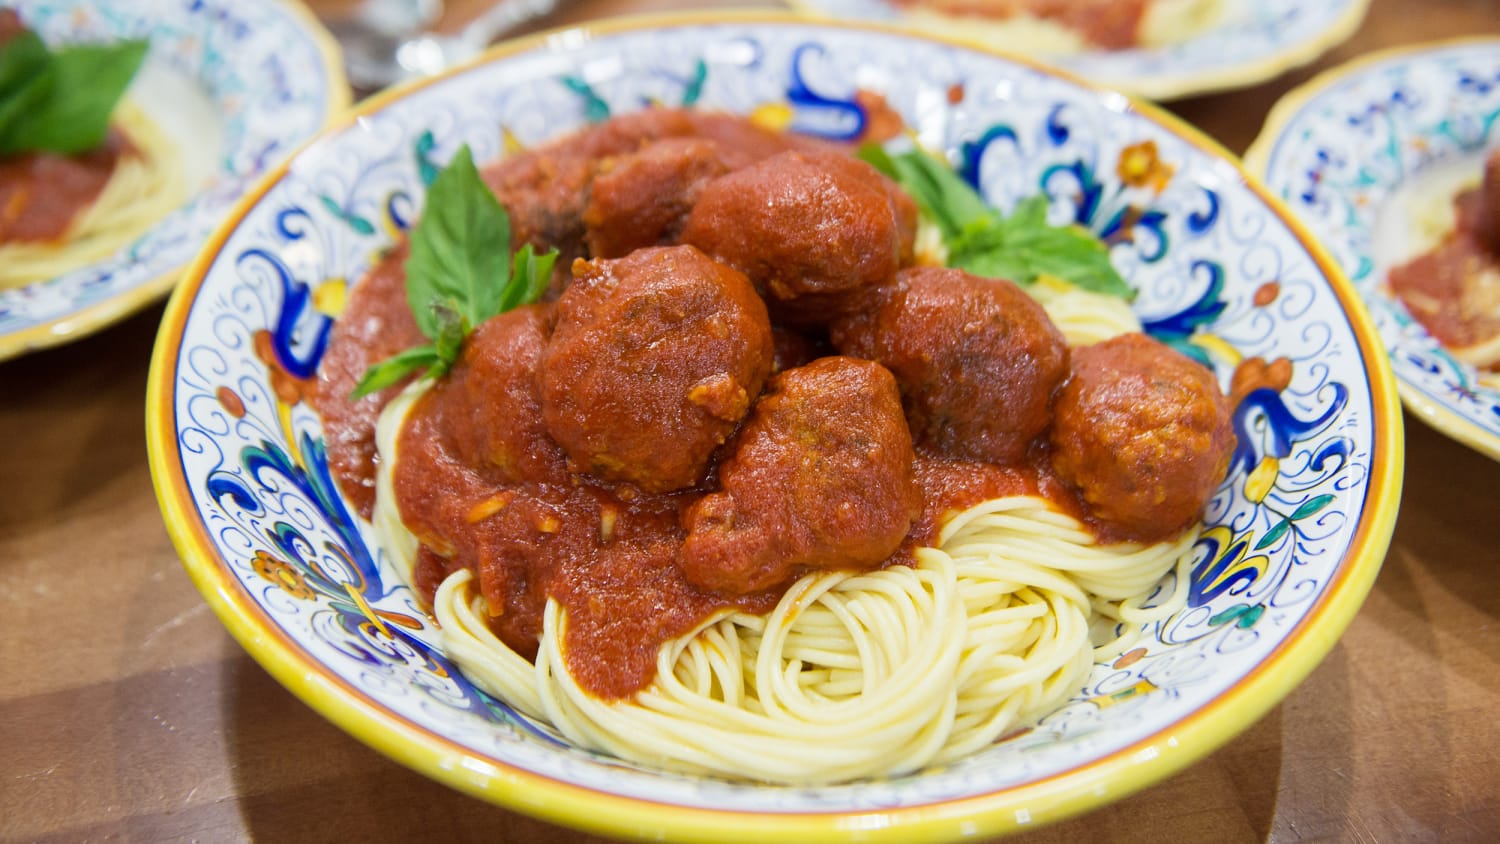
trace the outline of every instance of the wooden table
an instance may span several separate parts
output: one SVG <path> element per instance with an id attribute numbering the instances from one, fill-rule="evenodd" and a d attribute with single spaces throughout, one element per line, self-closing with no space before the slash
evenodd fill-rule
<path id="1" fill-rule="evenodd" d="M 156 306 L 110 329 L 67 346 L 0 363 L 0 840 L 366 840 L 380 838 L 597 841 L 463 796 L 389 761 L 340 731 L 278 685 L 231 640 L 188 581 L 161 522 L 145 460 L 143 400 L 149 355 L 161 308 Z M 1365 605 L 1330 655 L 1281 706 L 1215 754 L 1163 783 L 1087 816 L 1034 833 L 1037 840 L 1496 840 L 1500 828 L 1500 466 L 1408 418 L 1406 478 L 1401 513 L 1386 563 Z M 1319 69 L 1387 45 L 1500 29 L 1500 3 L 1471 0 L 1377 0 L 1357 36 L 1312 66 L 1251 89 L 1176 103 L 1171 107 L 1237 152 L 1245 150 L 1275 98 Z M 674 0 L 576 0 L 548 24 L 678 5 Z M 450 23 L 473 11 L 474 0 L 450 12 Z"/>

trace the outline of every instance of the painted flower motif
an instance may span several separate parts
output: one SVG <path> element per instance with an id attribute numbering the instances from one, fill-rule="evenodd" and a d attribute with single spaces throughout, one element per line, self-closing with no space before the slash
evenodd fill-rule
<path id="1" fill-rule="evenodd" d="M 1272 455 L 1266 455 L 1246 477 L 1244 488 L 1246 497 L 1250 502 L 1258 504 L 1262 502 L 1273 487 L 1279 475 L 1279 459 Z"/>
<path id="2" fill-rule="evenodd" d="M 315 598 L 315 593 L 298 570 L 289 564 L 272 556 L 264 550 L 258 550 L 252 563 L 254 569 L 259 576 L 277 585 L 294 597 L 303 600 L 311 600 Z"/>
<path id="3" fill-rule="evenodd" d="M 775 132 L 785 131 L 789 128 L 795 116 L 791 107 L 784 103 L 778 102 L 764 103 L 752 110 L 749 116 L 750 122 L 763 129 Z"/>
<path id="4" fill-rule="evenodd" d="M 864 89 L 857 89 L 853 98 L 855 103 L 863 110 L 865 117 L 865 127 L 858 140 L 862 142 L 880 143 L 899 136 L 903 130 L 905 124 L 899 113 L 890 107 L 882 94 Z"/>
<path id="5" fill-rule="evenodd" d="M 1160 159 L 1155 141 L 1149 139 L 1129 146 L 1122 150 L 1116 169 L 1117 174 L 1125 185 L 1137 188 L 1148 187 L 1155 193 L 1160 194 L 1170 181 L 1175 172 L 1175 167 Z"/>
<path id="6" fill-rule="evenodd" d="M 1253 297 L 1253 304 L 1259 308 L 1264 308 L 1275 302 L 1280 292 L 1280 284 L 1276 281 L 1268 281 L 1259 286 L 1256 290 Z"/>
<path id="7" fill-rule="evenodd" d="M 1262 357 L 1253 357 L 1244 360 L 1236 367 L 1231 377 L 1229 395 L 1231 406 L 1237 407 L 1246 396 L 1259 389 L 1265 388 L 1279 394 L 1287 388 L 1292 379 L 1292 362 L 1284 356 L 1268 362 Z"/>
<path id="8" fill-rule="evenodd" d="M 274 349 L 274 343 L 271 333 L 263 329 L 255 333 L 253 343 L 256 356 L 268 369 L 270 382 L 278 400 L 287 405 L 294 405 L 310 397 L 314 388 L 314 380 L 309 378 L 299 378 L 288 372 L 278 359 Z"/>

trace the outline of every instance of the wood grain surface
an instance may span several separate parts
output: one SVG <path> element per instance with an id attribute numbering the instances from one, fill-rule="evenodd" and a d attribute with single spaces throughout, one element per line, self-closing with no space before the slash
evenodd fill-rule
<path id="1" fill-rule="evenodd" d="M 89 338 L 0 364 L 0 840 L 278 841 L 457 840 L 586 842 L 600 840 L 497 808 L 445 788 L 377 754 L 334 727 L 277 684 L 232 641 L 187 578 L 164 529 L 147 468 L 143 417 L 146 376 L 160 305 Z M 1388 557 L 1368 600 L 1326 660 L 1279 707 L 1226 746 L 1173 778 L 1090 814 L 1021 837 L 1039 841 L 1500 841 L 1500 466 L 1408 417 L 1406 480 L 1399 519 Z M 1250 143 L 1275 99 L 1317 71 L 1382 46 L 1500 30 L 1500 3 L 1475 0 L 1377 0 L 1356 36 L 1312 65 L 1252 88 L 1179 102 L 1170 107 L 1238 153 Z M 677 0 L 572 0 L 542 26 L 682 6 Z M 479 6 L 473 0 L 450 7 L 443 25 L 456 26 Z"/>

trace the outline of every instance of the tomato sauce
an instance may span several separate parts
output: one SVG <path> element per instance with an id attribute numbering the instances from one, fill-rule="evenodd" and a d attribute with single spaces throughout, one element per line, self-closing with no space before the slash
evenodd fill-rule
<path id="1" fill-rule="evenodd" d="M 0 243 L 27 242 L 57 242 L 64 239 L 77 216 L 98 198 L 123 157 L 138 154 L 125 136 L 117 130 L 111 130 L 103 144 L 94 150 L 71 156 L 47 152 L 31 152 L 0 158 Z"/>
<path id="2" fill-rule="evenodd" d="M 1025 16 L 1052 21 L 1079 34 L 1090 44 L 1107 49 L 1123 49 L 1138 46 L 1147 0 L 897 0 L 905 5 L 929 8 L 946 14 L 1003 20 Z"/>
<path id="3" fill-rule="evenodd" d="M 1401 300 L 1413 317 L 1439 342 L 1450 349 L 1462 349 L 1484 343 L 1500 336 L 1500 256 L 1488 244 L 1482 227 L 1487 218 L 1482 189 L 1462 191 L 1455 199 L 1455 229 L 1435 248 L 1392 270 L 1387 278 L 1390 289 Z M 1500 368 L 1500 361 L 1489 365 L 1490 370 Z"/>
<path id="4" fill-rule="evenodd" d="M 565 610 L 564 657 L 571 677 L 603 700 L 625 698 L 651 683 L 660 646 L 698 628 L 719 611 L 737 609 L 760 615 L 773 609 L 789 585 L 823 558 L 782 556 L 792 576 L 760 591 L 704 588 L 685 564 L 684 547 L 711 495 L 720 501 L 741 478 L 756 485 L 708 523 L 738 542 L 743 535 L 781 550 L 780 539 L 798 532 L 837 537 L 838 549 L 854 548 L 867 538 L 838 532 L 869 520 L 865 511 L 843 520 L 840 507 L 880 508 L 843 490 L 915 490 L 921 508 L 906 507 L 890 541 L 848 565 L 863 569 L 912 564 L 914 547 L 933 544 L 948 515 L 989 498 L 1033 494 L 1092 526 L 1102 539 L 1150 541 L 1175 534 L 1180 525 L 1160 525 L 1162 536 L 1124 536 L 1095 520 L 1080 493 L 1054 471 L 1046 431 L 1038 429 L 1010 466 L 981 461 L 925 440 L 888 464 L 859 413 L 870 390 L 852 390 L 849 408 L 828 410 L 825 390 L 791 390 L 789 365 L 810 373 L 835 356 L 859 370 L 880 359 L 850 352 L 808 361 L 828 350 L 829 335 L 773 322 L 778 373 L 722 447 L 710 454 L 696 483 L 650 492 L 631 476 L 594 472 L 548 428 L 543 397 L 560 388 L 550 357 L 574 308 L 548 301 L 507 311 L 475 328 L 452 369 L 413 405 L 398 440 L 393 492 L 403 522 L 421 541 L 413 584 L 429 603 L 443 578 L 460 568 L 474 571 L 491 629 L 515 652 L 534 659 L 549 598 Z M 347 397 L 366 367 L 421 341 L 404 293 L 403 246 L 384 257 L 354 290 L 321 367 L 313 404 L 324 420 L 332 472 L 349 500 L 367 516 L 374 498 L 376 416 L 398 387 L 353 402 Z M 622 389 L 614 399 L 607 383 L 599 385 L 595 426 L 612 432 L 629 423 L 641 397 Z M 735 330 L 722 320 L 708 320 L 697 335 L 686 329 L 648 332 L 651 342 L 701 347 Z M 506 204 L 521 231 L 531 216 L 551 222 L 555 209 L 534 199 L 552 195 L 544 189 Z M 623 308 L 609 337 L 637 337 L 650 308 Z M 672 360 L 652 360 L 623 372 L 622 379 L 670 380 Z M 883 407 L 906 438 L 911 411 L 892 384 Z M 758 532 L 739 533 L 769 511 L 747 508 L 750 498 L 794 516 Z M 901 383 L 901 390 L 929 390 L 980 371 L 975 368 Z M 797 423 L 776 428 L 754 410 L 767 395 Z M 600 345 L 600 361 L 631 360 L 632 342 Z M 944 418 L 985 412 L 989 402 L 968 400 L 965 392 Z M 688 423 L 671 419 L 648 434 L 671 444 Z M 631 117 L 638 128 L 681 118 L 670 111 Z M 997 354 L 978 343 L 955 357 L 960 363 Z M 947 321 L 927 320 L 925 331 L 953 336 Z M 545 159 L 540 149 L 519 160 L 530 168 Z M 1130 436 L 1130 419 L 1151 420 L 1128 412 L 1118 432 Z M 970 319 L 966 332 L 988 331 L 986 320 Z M 840 431 L 821 431 L 818 426 L 833 417 Z M 735 543 L 729 552 L 760 546 Z M 614 271 L 633 267 L 621 258 Z M 1043 406 L 1052 387 L 1041 386 Z"/>

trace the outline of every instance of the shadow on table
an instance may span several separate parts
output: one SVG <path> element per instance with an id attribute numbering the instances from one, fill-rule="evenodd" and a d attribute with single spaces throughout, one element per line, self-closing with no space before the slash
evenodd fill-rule
<path id="1" fill-rule="evenodd" d="M 225 700 L 227 727 L 233 732 L 227 743 L 246 838 L 261 841 L 336 842 L 390 840 L 551 842 L 563 840 L 569 834 L 550 824 L 508 812 L 437 783 L 390 760 L 352 738 L 297 699 L 248 658 L 225 662 L 225 687 L 233 690 Z M 602 844 L 606 839 L 572 832 L 570 844 Z"/>
<path id="2" fill-rule="evenodd" d="M 1500 512 L 1495 507 L 1500 498 L 1500 463 L 1442 435 L 1408 414 L 1406 418 L 1406 470 L 1400 514 L 1385 568 L 1411 563 L 1420 567 L 1418 574 L 1476 613 L 1463 621 L 1483 623 L 1500 619 L 1500 588 L 1495 587 L 1500 559 Z M 1411 604 L 1413 584 L 1389 581 L 1383 573 L 1375 588 L 1382 590 L 1400 590 L 1392 598 Z M 1491 684 L 1491 690 L 1500 690 L 1500 669 L 1473 679 Z M 1459 620 L 1433 619 L 1438 630 L 1452 627 Z"/>
<path id="3" fill-rule="evenodd" d="M 9 497 L 0 522 L 29 532 L 68 522 L 79 514 L 100 509 L 96 498 L 119 493 L 113 485 L 147 463 L 143 415 L 146 380 L 156 328 L 161 319 L 162 306 L 156 304 L 94 335 L 0 362 L 0 440 L 7 450 L 0 462 L 0 485 L 26 493 Z M 84 395 L 97 397 L 86 405 L 76 403 Z M 130 407 L 137 411 L 122 417 L 118 408 Z"/>

